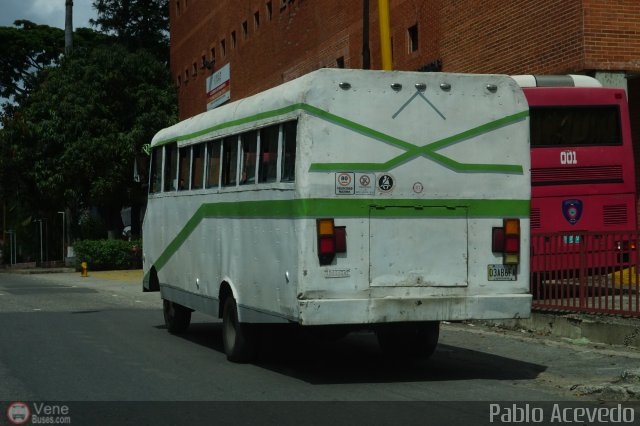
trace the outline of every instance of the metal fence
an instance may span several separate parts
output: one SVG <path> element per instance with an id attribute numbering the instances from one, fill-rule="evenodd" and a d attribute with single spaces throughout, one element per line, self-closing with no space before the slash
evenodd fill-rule
<path id="1" fill-rule="evenodd" d="M 534 309 L 611 314 L 625 316 L 640 316 L 640 269 L 638 251 L 639 234 L 636 230 L 625 232 L 587 232 L 538 234 L 531 236 L 531 288 Z"/>

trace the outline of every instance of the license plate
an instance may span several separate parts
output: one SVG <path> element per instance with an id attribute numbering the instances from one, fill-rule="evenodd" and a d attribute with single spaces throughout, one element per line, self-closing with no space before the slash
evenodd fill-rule
<path id="1" fill-rule="evenodd" d="M 517 277 L 517 265 L 491 264 L 488 267 L 488 281 L 516 281 Z"/>

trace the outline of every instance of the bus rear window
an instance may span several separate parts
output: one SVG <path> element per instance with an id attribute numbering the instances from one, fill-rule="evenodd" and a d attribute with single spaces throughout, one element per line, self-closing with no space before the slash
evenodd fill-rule
<path id="1" fill-rule="evenodd" d="M 620 112 L 617 105 L 608 106 L 574 106 L 532 107 L 530 111 L 531 147 L 562 147 L 616 145 L 622 145 L 620 117 Z"/>

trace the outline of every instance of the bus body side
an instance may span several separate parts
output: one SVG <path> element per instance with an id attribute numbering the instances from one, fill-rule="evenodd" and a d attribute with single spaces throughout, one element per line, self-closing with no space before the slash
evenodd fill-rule
<path id="1" fill-rule="evenodd" d="M 367 328 L 397 324 L 435 324 L 442 320 L 488 319 L 526 317 L 530 314 L 529 275 L 529 207 L 530 199 L 528 109 L 521 89 L 507 76 L 340 70 L 320 70 L 266 92 L 214 110 L 161 132 L 154 138 L 154 149 L 165 149 L 177 140 L 178 149 L 239 135 L 237 169 L 241 169 L 242 141 L 250 132 L 295 121 L 295 180 L 283 183 L 280 170 L 274 182 L 180 191 L 160 191 L 151 195 L 144 223 L 144 264 L 146 289 L 159 288 L 168 304 L 223 317 L 223 337 L 227 328 L 226 300 L 235 299 L 238 324 L 285 323 L 313 326 L 341 325 Z M 283 133 L 280 129 L 278 170 L 284 160 Z"/>
<path id="2" fill-rule="evenodd" d="M 628 107 L 624 90 L 596 87 L 536 87 L 523 89 L 531 109 L 532 204 L 531 209 L 532 255 L 531 268 L 533 272 L 578 268 L 580 252 L 586 252 L 584 267 L 598 269 L 630 260 L 619 248 L 628 245 L 621 233 L 635 230 L 637 222 L 635 176 Z"/>

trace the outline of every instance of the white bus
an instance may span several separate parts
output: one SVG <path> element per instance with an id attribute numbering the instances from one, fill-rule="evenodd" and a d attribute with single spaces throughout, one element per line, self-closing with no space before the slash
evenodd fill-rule
<path id="1" fill-rule="evenodd" d="M 528 107 L 520 87 L 507 76 L 322 69 L 264 92 L 199 115 L 158 132 L 152 141 L 149 199 L 144 224 L 144 289 L 161 291 L 167 328 L 173 333 L 185 332 L 194 309 L 222 319 L 223 345 L 229 361 L 247 361 L 253 354 L 260 323 L 293 323 L 310 328 L 368 329 L 375 332 L 382 349 L 396 355 L 430 356 L 437 344 L 440 321 L 526 317 L 530 314 L 529 275 L 529 237 L 530 169 Z"/>

